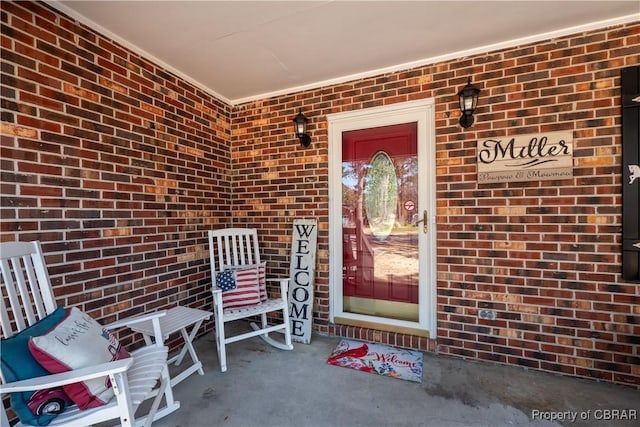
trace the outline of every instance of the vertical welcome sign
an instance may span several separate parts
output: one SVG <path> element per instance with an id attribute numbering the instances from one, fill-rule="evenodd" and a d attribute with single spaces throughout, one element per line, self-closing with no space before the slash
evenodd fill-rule
<path id="1" fill-rule="evenodd" d="M 313 315 L 313 288 L 315 272 L 317 241 L 317 219 L 299 219 L 293 221 L 293 234 L 291 250 L 290 280 L 290 286 L 288 298 L 290 316 L 292 340 L 306 344 L 310 344 Z"/>

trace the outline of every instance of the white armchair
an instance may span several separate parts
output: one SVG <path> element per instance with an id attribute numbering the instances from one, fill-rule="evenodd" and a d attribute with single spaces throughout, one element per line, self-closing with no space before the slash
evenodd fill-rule
<path id="1" fill-rule="evenodd" d="M 0 267 L 2 275 L 2 283 L 0 287 L 0 317 L 2 329 L 2 383 L 0 387 L 0 395 L 14 394 L 12 402 L 22 402 L 20 408 L 12 407 L 13 412 L 24 418 L 19 425 L 31 425 L 33 417 L 45 416 L 53 417 L 49 426 L 84 426 L 115 419 L 123 426 L 151 425 L 152 421 L 179 409 L 179 402 L 174 401 L 167 366 L 167 349 L 159 338 L 154 344 L 132 351 L 129 357 L 77 368 L 65 372 L 40 375 L 29 379 L 27 375 L 7 383 L 7 372 L 14 376 L 16 370 L 9 366 L 10 346 L 20 347 L 23 354 L 19 363 L 23 366 L 30 350 L 21 347 L 27 343 L 31 346 L 36 338 L 42 338 L 52 326 L 56 328 L 77 311 L 57 307 L 39 242 L 8 242 L 0 244 Z M 59 387 L 94 380 L 108 377 L 114 396 L 104 405 L 83 409 L 71 403 L 67 408 L 62 404 L 65 399 L 56 394 Z M 104 328 L 98 326 L 98 339 L 107 338 L 107 351 L 113 352 L 111 336 L 106 330 L 147 321 L 153 322 L 157 336 L 161 337 L 159 320 L 165 313 L 159 312 L 117 322 Z M 136 420 L 135 413 L 140 403 L 150 398 L 154 398 L 149 411 Z M 0 414 L 1 425 L 9 425 L 7 413 L 4 409 Z M 34 396 L 41 396 L 43 401 L 34 401 Z M 159 407 L 164 396 L 164 407 Z"/>

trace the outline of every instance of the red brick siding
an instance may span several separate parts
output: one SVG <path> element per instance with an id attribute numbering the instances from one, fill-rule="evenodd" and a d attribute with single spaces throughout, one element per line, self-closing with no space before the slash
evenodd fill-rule
<path id="1" fill-rule="evenodd" d="M 206 229 L 229 221 L 230 187 L 229 127 L 230 107 L 178 77 L 40 3 L 2 1 L 2 240 L 41 240 L 60 305 L 76 305 L 105 321 L 180 304 L 210 309 L 211 305 Z"/>
<path id="2" fill-rule="evenodd" d="M 234 221 L 259 225 L 273 259 L 286 271 L 289 240 L 282 233 L 289 230 L 291 217 L 318 216 L 320 226 L 313 326 L 318 332 L 381 342 L 461 356 L 640 386 L 640 290 L 638 284 L 624 283 L 620 277 L 621 165 L 619 69 L 637 64 L 640 53 L 640 25 L 633 24 L 566 37 L 253 102 L 237 106 L 232 115 L 232 149 L 234 181 Z M 327 114 L 421 99 L 435 98 L 437 159 L 437 289 L 438 337 L 434 340 L 329 323 L 328 234 L 328 157 Z M 539 181 L 478 185 L 476 171 L 476 141 L 481 138 L 571 129 L 574 135 L 574 179 L 558 181 Z M 470 77 L 482 89 L 475 125 L 465 132 L 459 127 L 457 92 Z M 291 119 L 301 109 L 310 119 L 311 148 L 302 150 L 292 133 Z M 479 308 L 492 308 L 499 313 L 496 321 L 478 320 Z"/>
<path id="3" fill-rule="evenodd" d="M 640 24 L 626 25 L 263 100 L 231 107 L 151 62 L 38 2 L 2 2 L 2 240 L 42 240 L 60 303 L 79 306 L 105 320 L 179 303 L 210 308 L 205 229 L 225 224 L 257 226 L 273 274 L 287 272 L 291 217 L 318 217 L 320 230 L 314 316 L 315 331 L 582 376 L 635 385 L 640 384 L 638 345 L 640 310 L 638 285 L 620 279 L 620 140 L 619 69 L 637 63 L 640 55 Z M 438 336 L 436 340 L 328 324 L 328 207 L 327 114 L 431 97 L 436 101 L 438 237 Z M 474 149 L 478 138 L 557 130 L 574 130 L 575 164 L 573 180 L 477 185 Z M 456 93 L 470 75 L 482 91 L 475 125 L 464 133 L 459 126 Z M 312 146 L 304 151 L 293 136 L 291 120 L 301 107 L 311 121 Z M 477 309 L 488 307 L 499 311 L 495 322 L 477 320 Z"/>

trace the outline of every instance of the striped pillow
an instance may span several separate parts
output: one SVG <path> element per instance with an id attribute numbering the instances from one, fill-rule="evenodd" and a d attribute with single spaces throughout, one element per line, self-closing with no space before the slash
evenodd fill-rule
<path id="1" fill-rule="evenodd" d="M 236 288 L 222 292 L 223 309 L 236 308 L 258 304 L 262 301 L 260 299 L 259 280 L 259 269 L 257 265 L 243 266 L 235 269 L 235 276 Z"/>
<path id="2" fill-rule="evenodd" d="M 259 278 L 259 286 L 260 300 L 264 302 L 268 299 L 266 285 L 266 261 L 262 261 L 258 266 Z"/>
<path id="3" fill-rule="evenodd" d="M 260 301 L 265 302 L 268 298 L 266 283 L 266 261 L 263 261 L 259 264 L 250 264 L 239 266 L 224 266 L 222 272 L 216 277 L 217 281 L 217 286 L 224 291 L 226 291 L 234 286 L 235 286 L 235 276 L 231 277 L 233 282 L 233 286 L 229 286 L 223 287 L 222 282 L 218 276 L 222 274 L 229 273 L 229 270 L 235 271 L 244 268 L 257 267 L 259 276 L 259 283 Z"/>

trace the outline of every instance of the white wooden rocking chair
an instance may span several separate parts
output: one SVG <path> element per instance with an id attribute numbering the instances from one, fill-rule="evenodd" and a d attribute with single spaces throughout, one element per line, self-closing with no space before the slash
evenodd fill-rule
<path id="1" fill-rule="evenodd" d="M 0 389 L 0 396 L 4 397 L 8 394 L 46 390 L 96 378 L 109 378 L 115 396 L 105 405 L 83 410 L 74 405 L 68 407 L 51 421 L 50 426 L 85 426 L 117 419 L 122 426 L 151 425 L 152 421 L 179 409 L 179 402 L 174 401 L 167 366 L 167 349 L 162 342 L 158 318 L 165 314 L 160 312 L 119 321 L 105 327 L 111 329 L 127 326 L 134 323 L 152 320 L 157 338 L 156 343 L 131 352 L 131 357 L 55 374 L 6 383 L 3 374 Z M 39 242 L 8 242 L 0 244 L 0 263 L 2 278 L 0 289 L 0 311 L 2 331 L 2 338 L 7 339 L 15 336 L 21 331 L 30 332 L 37 323 L 56 311 L 56 304 Z M 135 419 L 135 411 L 142 402 L 155 396 L 148 413 L 139 419 Z M 0 425 L 9 426 L 7 412 L 3 409 L 0 413 Z M 165 406 L 159 407 L 164 396 Z"/>
<path id="2" fill-rule="evenodd" d="M 218 230 L 210 230 L 208 234 L 211 268 L 216 340 L 217 349 L 221 371 L 227 371 L 226 357 L 226 344 L 257 336 L 261 337 L 266 343 L 283 350 L 292 350 L 291 334 L 287 294 L 289 278 L 275 279 L 264 279 L 270 281 L 278 281 L 280 288 L 280 295 L 274 298 L 266 298 L 266 288 L 261 292 L 263 296 L 261 300 L 255 304 L 230 308 L 226 307 L 222 290 L 217 287 L 216 281 L 217 275 L 225 270 L 232 269 L 238 270 L 243 267 L 256 266 L 261 265 L 257 233 L 257 229 L 241 228 L 229 228 Z M 251 331 L 227 337 L 225 333 L 225 323 L 255 316 L 261 316 L 261 325 L 251 322 Z M 282 321 L 275 324 L 268 324 L 267 313 L 281 312 Z M 276 331 L 285 333 L 283 339 L 274 340 L 269 334 Z"/>

